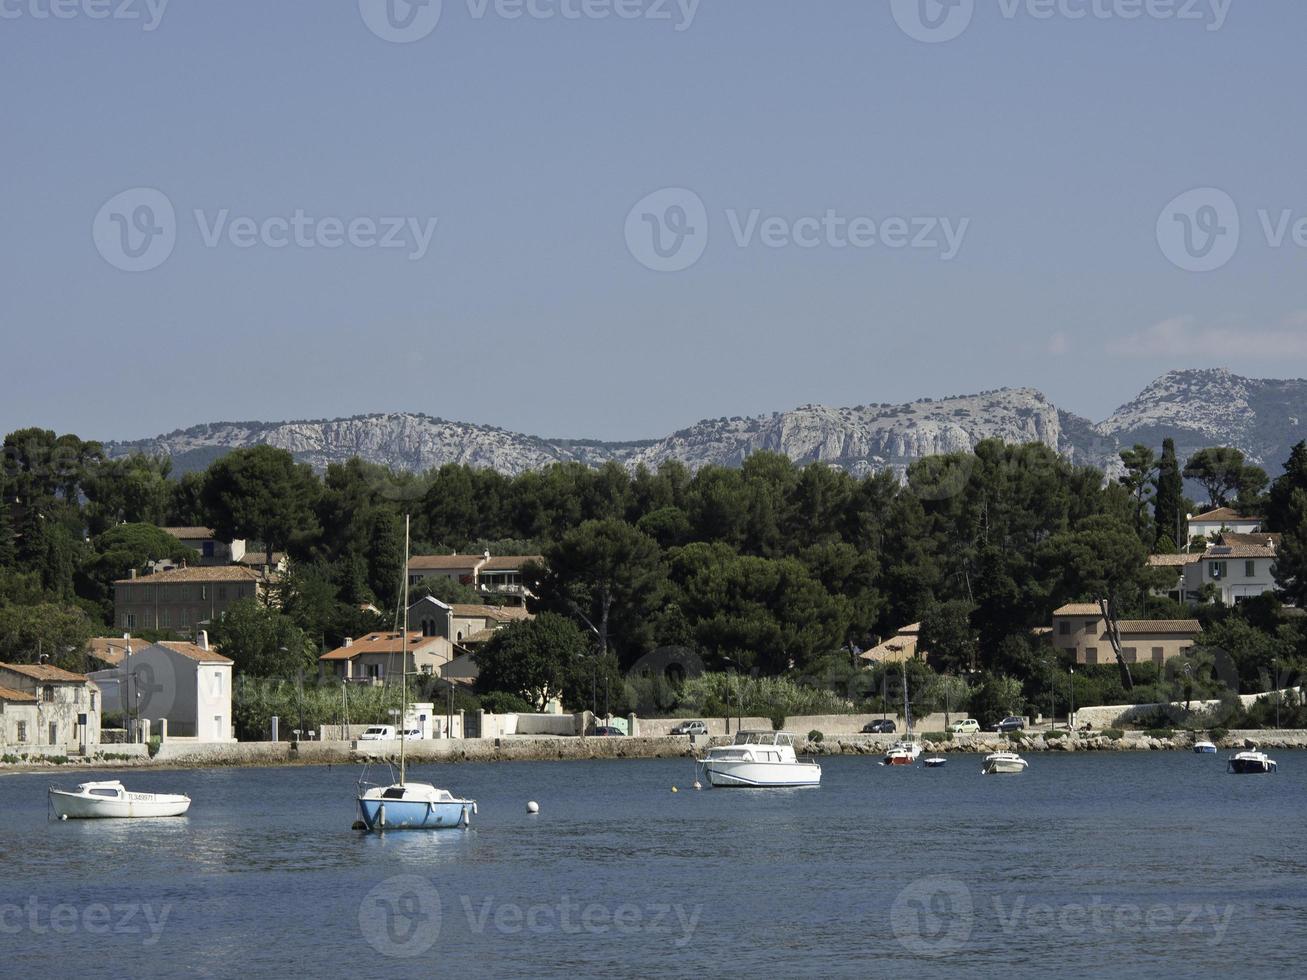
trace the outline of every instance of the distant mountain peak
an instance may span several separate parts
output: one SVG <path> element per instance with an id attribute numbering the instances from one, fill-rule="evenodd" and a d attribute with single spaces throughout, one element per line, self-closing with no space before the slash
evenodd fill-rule
<path id="1" fill-rule="evenodd" d="M 1054 405 L 1043 392 L 1031 387 L 1006 387 L 965 395 L 900 403 L 835 407 L 812 403 L 788 411 L 702 420 L 658 440 L 615 442 L 581 438 L 551 439 L 409 411 L 274 423 L 252 421 L 208 423 L 143 440 L 106 444 L 111 456 L 137 452 L 172 457 L 178 471 L 198 469 L 232 449 L 263 443 L 284 449 L 319 469 L 354 457 L 404 470 L 422 471 L 448 463 L 461 463 L 516 474 L 562 461 L 598 466 L 611 461 L 632 468 L 676 459 L 689 466 L 738 465 L 753 452 L 778 451 L 799 463 L 817 462 L 842 467 L 857 475 L 888 468 L 900 471 L 921 456 L 968 451 L 983 439 L 1044 443 L 1078 464 L 1096 465 L 1112 473 L 1118 467 L 1117 448 L 1141 442 L 1158 447 L 1165 436 L 1175 438 L 1182 456 L 1208 445 L 1233 445 L 1264 467 L 1280 463 L 1299 438 L 1298 419 L 1307 419 L 1307 381 L 1251 381 L 1223 368 L 1168 371 L 1098 425 Z"/>

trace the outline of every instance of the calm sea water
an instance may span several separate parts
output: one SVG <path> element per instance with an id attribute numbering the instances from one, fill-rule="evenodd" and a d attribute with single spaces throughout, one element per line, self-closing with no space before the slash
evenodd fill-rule
<path id="1" fill-rule="evenodd" d="M 195 801 L 189 817 L 163 821 L 48 822 L 45 788 L 86 779 L 75 774 L 0 776 L 0 943 L 6 975 L 397 976 L 957 976 L 1301 976 L 1307 973 L 1307 754 L 1285 751 L 1275 776 L 1226 776 L 1223 758 L 1175 753 L 1034 755 L 1024 776 L 981 777 L 978 757 L 953 756 L 944 770 L 888 769 L 861 757 L 826 759 L 821 788 L 789 791 L 693 790 L 694 764 L 681 760 L 421 766 L 412 776 L 478 799 L 480 812 L 470 832 L 364 834 L 350 830 L 357 770 L 349 767 L 125 773 L 129 789 L 189 793 Z"/>

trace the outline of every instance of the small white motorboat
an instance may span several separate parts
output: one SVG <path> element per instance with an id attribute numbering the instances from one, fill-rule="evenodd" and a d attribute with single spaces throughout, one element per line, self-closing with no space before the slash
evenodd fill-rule
<path id="1" fill-rule="evenodd" d="M 996 752 L 986 756 L 983 765 L 982 774 L 1020 774 L 1028 767 L 1028 762 L 1014 752 Z"/>
<path id="2" fill-rule="evenodd" d="M 1227 772 L 1238 774 L 1263 774 L 1277 771 L 1277 763 L 1271 759 L 1253 743 L 1249 742 L 1245 751 L 1239 752 L 1227 760 Z"/>
<path id="3" fill-rule="evenodd" d="M 939 768 L 947 764 L 947 759 L 944 757 L 935 756 L 926 758 L 923 763 L 924 767 L 929 768 Z"/>
<path id="4" fill-rule="evenodd" d="M 710 785 L 717 787 L 749 787 L 766 788 L 815 786 L 820 784 L 821 768 L 816 762 L 798 760 L 794 748 L 796 736 L 791 733 L 764 731 L 743 731 L 737 733 L 733 744 L 709 749 L 699 763 L 707 774 Z"/>
<path id="5" fill-rule="evenodd" d="M 59 819 L 142 818 L 182 816 L 187 812 L 191 804 L 190 798 L 184 795 L 140 793 L 127 791 L 121 782 L 116 780 L 82 783 L 74 791 L 61 790 L 52 786 L 49 790 L 50 804 Z"/>
<path id="6" fill-rule="evenodd" d="M 1193 752 L 1197 754 L 1217 754 L 1217 746 L 1210 741 L 1205 740 L 1201 740 L 1194 743 L 1193 748 Z"/>

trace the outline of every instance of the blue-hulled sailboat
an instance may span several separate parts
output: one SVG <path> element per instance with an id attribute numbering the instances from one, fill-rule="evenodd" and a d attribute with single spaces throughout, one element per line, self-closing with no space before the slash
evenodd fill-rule
<path id="1" fill-rule="evenodd" d="M 468 827 L 476 810 L 476 801 L 456 797 L 447 790 L 438 788 L 426 783 L 408 782 L 406 776 L 407 684 L 408 584 L 409 520 L 406 515 L 403 587 L 403 627 L 401 635 L 401 671 L 402 705 L 400 717 L 400 765 L 398 782 L 385 786 L 366 786 L 361 778 L 357 800 L 361 821 L 367 830 L 412 829 L 451 829 Z"/>

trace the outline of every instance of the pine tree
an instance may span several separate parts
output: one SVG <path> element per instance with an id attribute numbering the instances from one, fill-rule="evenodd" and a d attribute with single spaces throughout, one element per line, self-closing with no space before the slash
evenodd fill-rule
<path id="1" fill-rule="evenodd" d="M 1155 480 L 1156 492 L 1154 499 L 1154 512 L 1157 536 L 1159 540 L 1164 537 L 1180 544 L 1186 534 L 1180 528 L 1183 488 L 1183 479 L 1176 455 L 1174 440 L 1169 438 L 1163 441 L 1162 455 Z"/>

